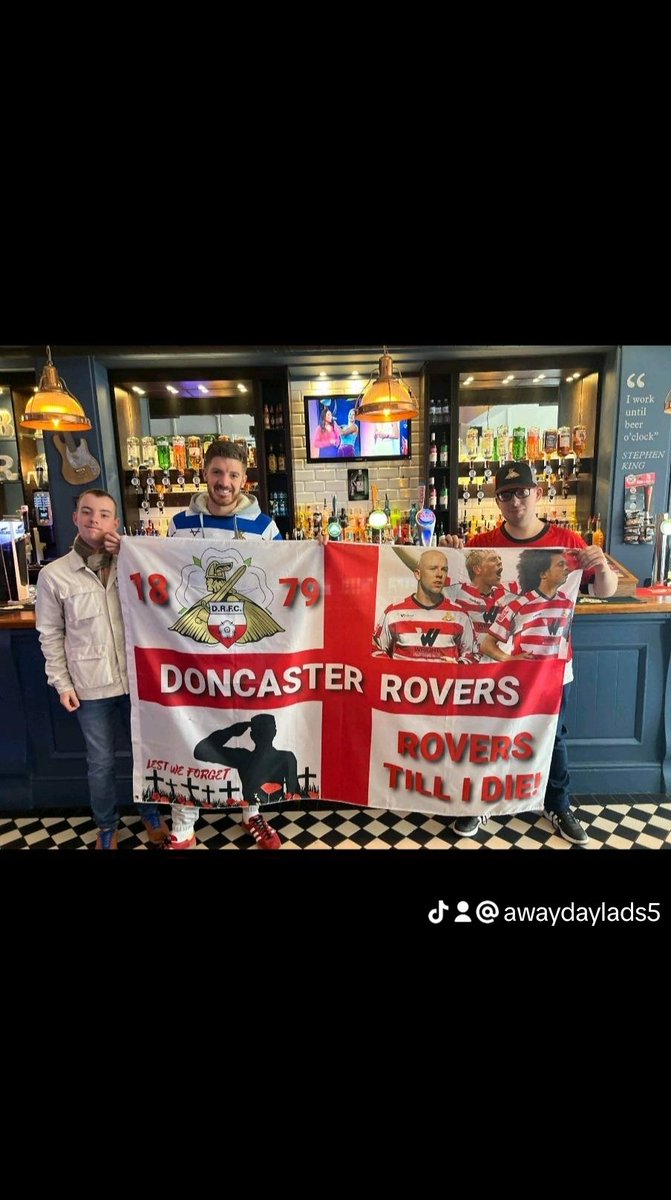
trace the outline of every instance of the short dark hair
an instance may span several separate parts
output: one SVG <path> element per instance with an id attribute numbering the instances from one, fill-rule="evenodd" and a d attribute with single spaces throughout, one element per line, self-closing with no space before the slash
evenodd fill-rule
<path id="1" fill-rule="evenodd" d="M 112 501 L 114 508 L 114 515 L 117 516 L 117 504 L 114 496 L 106 490 L 98 488 L 86 488 L 75 498 L 75 511 L 78 511 L 80 502 L 84 495 L 92 495 L 100 499 L 107 498 Z"/>
<path id="2" fill-rule="evenodd" d="M 246 470 L 247 464 L 247 453 L 238 442 L 220 439 L 211 443 L 206 452 L 204 459 L 204 468 L 208 467 L 214 458 L 219 457 L 238 460 Z"/>

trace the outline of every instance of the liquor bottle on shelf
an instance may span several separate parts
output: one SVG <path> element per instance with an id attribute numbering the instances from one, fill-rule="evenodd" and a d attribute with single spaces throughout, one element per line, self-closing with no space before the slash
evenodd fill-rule
<path id="1" fill-rule="evenodd" d="M 277 451 L 277 470 L 280 472 L 286 472 L 286 458 L 284 450 L 282 446 L 280 446 Z"/>
<path id="2" fill-rule="evenodd" d="M 445 434 L 441 441 L 439 456 L 440 466 L 448 466 L 449 456 L 447 437 Z"/>
<path id="3" fill-rule="evenodd" d="M 543 447 L 545 456 L 554 457 L 557 453 L 557 428 L 549 428 L 544 431 Z"/>
<path id="4" fill-rule="evenodd" d="M 202 446 L 200 436 L 189 436 L 187 440 L 187 460 L 189 469 L 198 471 L 202 464 Z"/>
<path id="5" fill-rule="evenodd" d="M 184 436 L 178 435 L 173 438 L 172 446 L 174 459 L 174 466 L 182 475 L 186 468 L 186 444 Z"/>
<path id="6" fill-rule="evenodd" d="M 511 451 L 510 438 L 508 427 L 503 425 L 498 427 L 495 445 L 495 456 L 501 463 L 509 460 Z"/>
<path id="7" fill-rule="evenodd" d="M 442 486 L 440 490 L 439 499 L 439 503 L 441 508 L 448 508 L 448 497 L 447 476 L 445 476 L 443 482 Z"/>
<path id="8" fill-rule="evenodd" d="M 435 479 L 432 475 L 429 480 L 428 507 L 434 510 L 436 509 L 438 501 L 437 492 L 435 484 Z"/>
<path id="9" fill-rule="evenodd" d="M 128 469 L 137 469 L 140 465 L 140 439 L 136 436 L 132 435 L 127 438 L 127 453 Z"/>
<path id="10" fill-rule="evenodd" d="M 165 471 L 170 469 L 170 440 L 168 436 L 164 435 L 157 438 L 157 451 L 158 467 Z"/>
<path id="11" fill-rule="evenodd" d="M 156 464 L 156 447 L 154 438 L 149 436 L 145 436 L 141 438 L 140 467 L 152 469 Z"/>
<path id="12" fill-rule="evenodd" d="M 277 472 L 278 468 L 278 464 L 276 455 L 272 444 L 269 448 L 268 459 L 268 471 L 273 474 Z"/>
<path id="13" fill-rule="evenodd" d="M 605 537 L 601 527 L 600 518 L 600 514 L 596 514 L 595 525 L 592 534 L 592 543 L 603 549 L 605 541 Z"/>
<path id="14" fill-rule="evenodd" d="M 532 462 L 535 461 L 541 457 L 540 438 L 540 431 L 539 427 L 529 427 L 527 431 L 526 448 L 527 459 Z"/>
<path id="15" fill-rule="evenodd" d="M 438 462 L 438 447 L 436 441 L 436 433 L 434 429 L 431 435 L 431 441 L 429 453 L 429 462 L 430 466 L 436 466 Z"/>
<path id="16" fill-rule="evenodd" d="M 572 447 L 577 457 L 583 456 L 586 448 L 587 438 L 587 429 L 583 424 L 574 426 L 572 434 Z"/>
<path id="17" fill-rule="evenodd" d="M 494 434 L 493 430 L 489 428 L 484 428 L 480 440 L 480 452 L 483 460 L 489 460 L 493 459 L 494 453 Z"/>
<path id="18" fill-rule="evenodd" d="M 264 429 L 270 429 L 270 414 L 269 407 L 266 402 L 263 407 L 263 425 Z"/>

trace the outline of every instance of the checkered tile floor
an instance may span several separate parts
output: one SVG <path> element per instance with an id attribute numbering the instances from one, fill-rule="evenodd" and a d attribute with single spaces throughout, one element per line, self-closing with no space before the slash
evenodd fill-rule
<path id="1" fill-rule="evenodd" d="M 542 814 L 526 814 L 505 819 L 491 818 L 473 838 L 460 838 L 450 830 L 448 820 L 420 814 L 349 808 L 334 810 L 318 804 L 307 809 L 288 808 L 266 815 L 281 837 L 285 850 L 414 850 L 541 849 L 580 850 L 559 837 Z M 671 802 L 666 795 L 590 795 L 576 797 L 575 808 L 591 839 L 585 849 L 671 849 Z M 0 816 L 0 849 L 93 849 L 97 831 L 89 813 L 83 810 L 50 810 L 23 816 Z M 257 849 L 253 839 L 243 831 L 235 815 L 203 813 L 197 827 L 198 849 L 227 850 Z M 153 849 L 137 816 L 123 816 L 119 836 L 119 849 Z"/>

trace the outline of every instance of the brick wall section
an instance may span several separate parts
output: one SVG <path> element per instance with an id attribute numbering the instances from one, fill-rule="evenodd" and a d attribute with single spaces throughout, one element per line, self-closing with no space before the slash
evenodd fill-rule
<path id="1" fill-rule="evenodd" d="M 325 496 L 329 510 L 334 494 L 338 511 L 344 506 L 347 512 L 361 510 L 368 512 L 372 506 L 370 502 L 360 501 L 350 504 L 347 492 L 347 468 L 358 465 L 332 459 L 319 463 L 306 463 L 306 435 L 303 397 L 322 394 L 324 389 L 301 382 L 291 386 L 290 415 L 291 443 L 296 506 L 305 504 L 322 506 Z M 411 424 L 411 459 L 407 462 L 379 462 L 369 460 L 360 465 L 368 469 L 370 485 L 377 484 L 380 503 L 384 503 L 385 491 L 392 509 L 396 507 L 406 514 L 412 503 L 417 502 L 424 442 L 424 419 L 421 413 L 420 418 Z M 419 396 L 419 379 L 403 377 L 415 396 Z M 338 387 L 334 385 L 329 390 L 329 394 L 338 394 Z"/>

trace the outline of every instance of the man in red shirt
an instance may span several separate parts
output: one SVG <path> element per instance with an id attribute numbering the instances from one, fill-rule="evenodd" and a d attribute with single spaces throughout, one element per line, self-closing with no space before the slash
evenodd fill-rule
<path id="1" fill-rule="evenodd" d="M 468 538 L 467 546 L 522 548 L 564 547 L 571 550 L 571 569 L 581 567 L 583 584 L 591 584 L 594 596 L 605 598 L 614 594 L 617 587 L 617 577 L 608 564 L 602 549 L 596 545 L 588 546 L 580 536 L 571 530 L 543 522 L 536 514 L 536 506 L 543 493 L 528 462 L 509 461 L 500 466 L 495 477 L 496 502 L 503 516 L 503 523 L 495 529 Z M 574 679 L 570 655 L 565 668 L 563 693 L 545 796 L 544 812 L 562 838 L 574 844 L 584 846 L 590 839 L 570 809 L 567 732 L 564 721 L 570 682 Z M 480 824 L 480 817 L 462 817 L 453 822 L 451 828 L 461 836 L 475 836 Z M 451 536 L 440 541 L 459 549 L 462 544 L 457 537 Z"/>
<path id="2" fill-rule="evenodd" d="M 381 651 L 393 658 L 439 662 L 472 662 L 477 660 L 478 654 L 474 630 L 470 617 L 464 610 L 444 595 L 443 589 L 447 581 L 447 558 L 440 550 L 428 549 L 421 554 L 414 572 L 417 582 L 417 591 L 400 602 L 389 605 L 385 610 L 373 633 L 373 648 L 375 652 Z"/>

